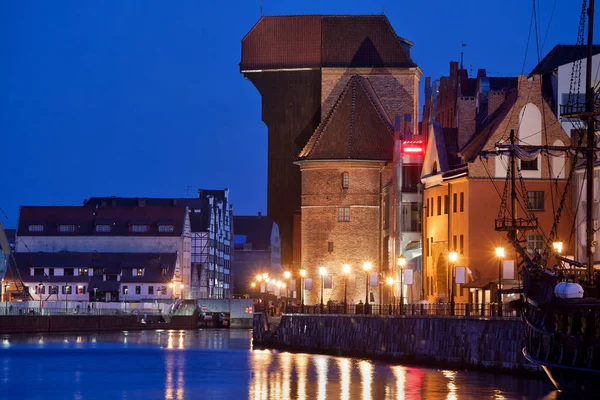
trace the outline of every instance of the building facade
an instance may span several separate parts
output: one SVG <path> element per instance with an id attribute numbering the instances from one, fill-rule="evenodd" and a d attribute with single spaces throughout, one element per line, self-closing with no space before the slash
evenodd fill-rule
<path id="1" fill-rule="evenodd" d="M 453 274 L 463 269 L 465 283 L 456 285 L 454 289 L 457 301 L 480 303 L 494 301 L 499 275 L 495 247 L 505 247 L 510 272 L 503 278 L 517 279 L 518 258 L 506 238 L 506 233 L 495 231 L 496 220 L 506 211 L 506 193 L 508 157 L 492 154 L 480 158 L 481 151 L 493 151 L 499 143 L 509 143 L 510 131 L 514 132 L 515 142 L 524 145 L 570 145 L 570 140 L 542 96 L 542 81 L 540 75 L 515 77 L 516 88 L 511 80 L 505 80 L 503 89 L 492 90 L 481 74 L 476 80 L 474 97 L 458 95 L 457 102 L 456 127 L 445 127 L 436 121 L 429 126 L 430 135 L 422 175 L 424 186 L 424 258 L 425 278 L 423 290 L 430 301 L 448 301 L 452 293 Z M 553 230 L 558 202 L 564 192 L 570 166 L 564 154 L 552 157 L 543 152 L 531 160 L 516 160 L 519 198 L 516 216 L 526 218 L 533 216 L 538 220 L 538 229 L 525 231 L 520 237 L 522 243 L 531 253 L 551 246 L 547 239 Z M 573 244 L 568 237 L 573 221 L 568 197 L 553 240 L 563 241 L 565 252 L 572 255 Z M 448 252 L 456 252 L 459 256 L 455 263 L 450 262 Z M 507 286 L 516 285 L 518 281 L 508 279 Z M 486 108 L 481 108 L 483 96 L 487 102 Z"/>
<path id="2" fill-rule="evenodd" d="M 242 295 L 258 295 L 257 288 L 252 288 L 251 283 L 258 274 L 268 273 L 272 277 L 280 278 L 284 275 L 281 263 L 281 237 L 278 226 L 267 216 L 263 216 L 259 211 L 258 216 L 234 216 L 235 231 L 234 240 L 234 255 L 233 268 L 235 280 L 235 294 Z"/>
<path id="3" fill-rule="evenodd" d="M 418 85 L 421 72 L 410 57 L 411 42 L 398 36 L 385 15 L 361 16 L 314 16 L 292 16 L 262 17 L 242 40 L 241 73 L 252 82 L 262 96 L 263 104 L 262 118 L 268 128 L 268 177 L 267 212 L 280 228 L 282 236 L 282 265 L 298 270 L 301 266 L 300 239 L 305 236 L 299 232 L 298 224 L 303 224 L 297 214 L 301 211 L 302 181 L 300 169 L 292 165 L 319 125 L 326 117 L 353 75 L 368 77 L 386 114 L 393 120 L 397 116 L 407 119 L 410 133 L 417 132 Z"/>

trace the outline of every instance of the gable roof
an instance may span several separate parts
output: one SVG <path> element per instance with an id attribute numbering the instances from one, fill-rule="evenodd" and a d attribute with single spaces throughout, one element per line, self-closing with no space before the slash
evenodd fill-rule
<path id="1" fill-rule="evenodd" d="M 118 236 L 128 235 L 143 236 L 182 236 L 184 227 L 187 207 L 157 206 L 130 207 L 120 206 L 98 208 L 86 206 L 21 206 L 17 234 L 19 236 L 66 236 L 89 235 Z M 148 225 L 148 232 L 130 232 L 129 226 L 135 224 Z M 63 224 L 76 225 L 76 232 L 58 232 L 58 226 Z M 171 224 L 175 227 L 172 232 L 159 232 L 159 224 Z M 111 225 L 111 232 L 95 232 L 95 225 Z M 40 232 L 29 232 L 29 225 L 43 225 L 44 229 Z"/>
<path id="2" fill-rule="evenodd" d="M 252 245 L 252 250 L 269 250 L 271 243 L 271 235 L 274 222 L 267 216 L 234 216 L 233 219 L 235 230 L 235 235 L 242 235 L 246 236 L 245 243 Z"/>
<path id="3" fill-rule="evenodd" d="M 387 17 L 383 15 L 331 16 L 313 15 L 303 15 L 299 16 L 263 16 L 242 40 L 242 59 L 240 63 L 241 71 L 277 69 L 336 67 L 398 67 L 402 68 L 417 67 L 408 54 L 412 43 L 397 36 Z"/>
<path id="4" fill-rule="evenodd" d="M 554 47 L 538 64 L 531 72 L 530 75 L 543 74 L 552 71 L 561 66 L 587 57 L 587 50 L 586 46 L 570 45 L 565 45 L 559 44 Z M 592 51 L 593 55 L 600 54 L 600 45 L 592 45 Z"/>
<path id="5" fill-rule="evenodd" d="M 465 162 L 469 162 L 473 161 L 484 147 L 491 136 L 497 127 L 506 117 L 516 102 L 518 97 L 518 91 L 515 89 L 508 92 L 505 100 L 502 104 L 492 115 L 488 116 L 482 125 L 471 137 L 459 151 L 462 158 Z"/>
<path id="6" fill-rule="evenodd" d="M 336 102 L 327 115 L 321 122 L 299 155 L 298 160 L 340 160 L 344 159 L 353 160 L 379 160 L 383 161 L 392 160 L 393 156 L 393 130 L 392 125 L 373 89 L 368 79 L 354 74 L 349 80 Z"/>

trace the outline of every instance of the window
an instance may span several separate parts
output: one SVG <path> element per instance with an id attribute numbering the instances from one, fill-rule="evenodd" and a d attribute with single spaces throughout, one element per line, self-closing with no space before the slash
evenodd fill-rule
<path id="1" fill-rule="evenodd" d="M 117 281 L 118 279 L 117 280 L 117 276 L 116 274 L 112 274 L 110 275 L 106 275 L 106 281 Z"/>
<path id="2" fill-rule="evenodd" d="M 143 276 L 143 268 L 138 268 L 137 271 L 137 276 Z"/>
<path id="3" fill-rule="evenodd" d="M 81 276 L 87 276 L 89 273 L 89 269 L 87 268 L 79 268 L 78 271 L 78 275 Z"/>
<path id="4" fill-rule="evenodd" d="M 521 170 L 538 170 L 538 159 L 537 157 L 533 160 L 529 161 L 521 160 Z"/>
<path id="5" fill-rule="evenodd" d="M 453 196 L 453 213 L 456 213 L 457 211 L 457 193 L 454 193 Z"/>
<path id="6" fill-rule="evenodd" d="M 161 291 L 162 295 L 166 295 L 167 293 L 167 286 L 161 286 Z"/>
<path id="7" fill-rule="evenodd" d="M 121 275 L 124 277 L 132 277 L 133 275 L 132 269 L 130 268 L 123 268 L 121 271 Z"/>
<path id="8" fill-rule="evenodd" d="M 448 214 L 449 208 L 449 197 L 448 195 L 444 195 L 444 214 Z"/>
<path id="9" fill-rule="evenodd" d="M 154 288 L 153 286 L 149 286 L 148 289 L 148 295 L 153 295 L 154 293 Z"/>
<path id="10" fill-rule="evenodd" d="M 69 224 L 67 225 L 59 225 L 59 232 L 75 232 L 75 225 Z"/>
<path id="11" fill-rule="evenodd" d="M 328 242 L 328 252 L 333 252 L 334 246 L 333 242 Z"/>
<path id="12" fill-rule="evenodd" d="M 528 235 L 527 236 L 527 251 L 534 254 L 535 250 L 543 250 L 544 246 L 544 240 L 542 235 L 536 234 L 530 234 Z"/>
<path id="13" fill-rule="evenodd" d="M 96 232 L 110 232 L 111 230 L 111 226 L 109 225 L 96 225 L 96 229 L 95 227 Z"/>
<path id="14" fill-rule="evenodd" d="M 36 225 L 28 225 L 30 226 L 28 228 L 29 232 L 43 232 L 44 228 L 44 225 L 38 224 L 34 224 Z"/>
<path id="15" fill-rule="evenodd" d="M 44 269 L 42 268 L 34 268 L 33 271 L 33 276 L 44 276 Z"/>
<path id="16" fill-rule="evenodd" d="M 544 209 L 544 192 L 542 191 L 528 191 L 527 194 L 528 202 L 528 206 L 529 210 L 534 211 L 543 211 Z"/>
<path id="17" fill-rule="evenodd" d="M 126 295 L 128 292 L 128 285 L 127 287 L 126 285 L 122 287 L 122 293 Z"/>
<path id="18" fill-rule="evenodd" d="M 50 286 L 49 293 L 49 294 L 53 295 L 57 295 L 58 293 L 58 286 Z"/>
<path id="19" fill-rule="evenodd" d="M 441 200 L 441 196 L 437 196 L 437 215 L 441 215 L 441 207 L 442 209 Z"/>
<path id="20" fill-rule="evenodd" d="M 348 207 L 341 207 L 339 208 L 338 209 L 338 222 L 349 222 L 350 220 L 350 208 Z"/>
<path id="21" fill-rule="evenodd" d="M 342 175 L 342 188 L 344 189 L 348 189 L 349 185 L 349 173 L 347 172 L 343 172 Z"/>
<path id="22" fill-rule="evenodd" d="M 460 192 L 460 212 L 463 212 L 464 210 L 464 192 Z"/>
<path id="23" fill-rule="evenodd" d="M 166 276 L 167 274 L 167 268 L 161 268 L 161 274 L 162 276 Z"/>
<path id="24" fill-rule="evenodd" d="M 420 181 L 421 169 L 422 169 L 421 165 L 410 165 L 402 164 L 402 192 L 408 192 L 417 193 L 419 189 Z"/>
<path id="25" fill-rule="evenodd" d="M 456 251 L 457 249 L 457 237 L 455 234 L 453 237 L 453 244 L 452 251 Z"/>
<path id="26" fill-rule="evenodd" d="M 94 268 L 93 271 L 94 276 L 102 276 L 103 274 L 103 270 L 105 269 L 101 268 Z"/>
<path id="27" fill-rule="evenodd" d="M 135 291 L 136 295 L 140 295 L 141 293 L 141 286 L 136 286 Z"/>
<path id="28" fill-rule="evenodd" d="M 459 252 L 460 254 L 464 254 L 464 235 L 461 234 L 459 240 L 460 245 Z"/>
<path id="29" fill-rule="evenodd" d="M 132 225 L 131 230 L 133 232 L 147 232 L 148 230 L 148 226 L 146 225 Z"/>
<path id="30" fill-rule="evenodd" d="M 41 285 L 36 285 L 35 290 L 36 294 L 45 294 L 45 287 L 42 283 Z"/>
<path id="31" fill-rule="evenodd" d="M 174 230 L 174 226 L 172 225 L 159 225 L 159 232 L 173 232 Z"/>
<path id="32" fill-rule="evenodd" d="M 434 203 L 433 198 L 429 198 L 431 199 L 428 199 L 428 203 L 431 203 L 429 204 L 428 205 L 428 216 L 433 216 L 434 210 L 433 211 Z"/>
<path id="33" fill-rule="evenodd" d="M 49 268 L 48 271 L 48 275 L 50 276 L 54 276 L 54 268 Z"/>
<path id="34" fill-rule="evenodd" d="M 71 294 L 72 292 L 72 287 L 69 285 L 65 286 L 62 286 L 62 294 Z"/>
<path id="35" fill-rule="evenodd" d="M 62 275 L 67 276 L 74 276 L 74 269 L 72 268 L 64 268 L 64 274 Z"/>
<path id="36" fill-rule="evenodd" d="M 77 286 L 77 294 L 80 295 L 84 295 L 86 293 L 85 286 L 81 285 L 79 286 Z"/>

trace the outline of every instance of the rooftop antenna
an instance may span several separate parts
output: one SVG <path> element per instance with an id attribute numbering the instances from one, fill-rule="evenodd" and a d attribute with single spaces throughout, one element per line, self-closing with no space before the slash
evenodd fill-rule
<path id="1" fill-rule="evenodd" d="M 464 53 L 463 48 L 467 46 L 466 45 L 461 38 L 461 56 L 460 69 L 463 69 L 463 59 Z"/>
<path id="2" fill-rule="evenodd" d="M 262 18 L 263 14 L 263 0 L 260 0 L 260 15 Z"/>
<path id="3" fill-rule="evenodd" d="M 383 5 L 382 8 L 382 15 L 385 15 L 385 10 Z"/>

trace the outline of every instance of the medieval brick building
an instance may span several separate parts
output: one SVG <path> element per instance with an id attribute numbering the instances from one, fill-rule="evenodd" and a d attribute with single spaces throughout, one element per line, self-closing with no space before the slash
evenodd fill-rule
<path id="1" fill-rule="evenodd" d="M 391 121 L 400 121 L 397 125 L 399 137 L 406 140 L 417 131 L 418 84 L 421 72 L 410 56 L 411 42 L 397 36 L 386 16 L 298 16 L 261 18 L 242 41 L 241 72 L 258 88 L 263 100 L 263 120 L 268 128 L 268 213 L 280 227 L 282 238 L 282 265 L 295 268 L 306 268 L 316 284 L 320 279 L 316 271 L 325 264 L 333 278 L 333 289 L 328 291 L 327 299 L 343 300 L 343 283 L 338 279 L 342 263 L 351 263 L 357 277 L 352 283 L 358 292 L 348 297 L 356 301 L 365 297 L 365 275 L 357 273 L 364 261 L 371 261 L 375 272 L 387 272 L 401 250 L 396 201 L 392 164 L 394 160 L 394 135 Z M 317 290 L 307 293 L 307 301 L 315 302 Z M 378 299 L 378 287 L 372 287 L 373 296 Z M 343 188 L 345 178 L 349 188 Z"/>

